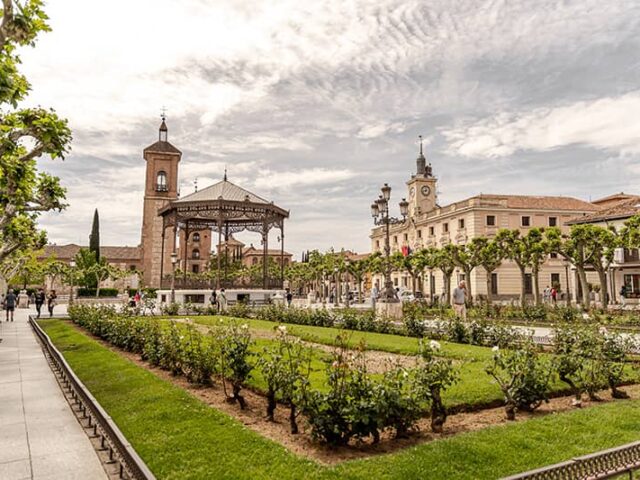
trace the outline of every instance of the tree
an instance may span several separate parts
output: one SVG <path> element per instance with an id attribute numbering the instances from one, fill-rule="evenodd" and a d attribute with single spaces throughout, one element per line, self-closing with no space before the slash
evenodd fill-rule
<path id="1" fill-rule="evenodd" d="M 504 258 L 504 253 L 499 243 L 494 240 L 490 240 L 485 238 L 480 237 L 475 239 L 478 247 L 478 256 L 480 265 L 484 268 L 486 275 L 487 300 L 488 304 L 492 304 L 492 281 L 491 283 L 492 273 L 498 268 L 499 268 Z"/>
<path id="2" fill-rule="evenodd" d="M 415 268 L 415 264 L 413 261 L 414 254 L 412 253 L 405 256 L 403 253 L 398 251 L 391 255 L 391 261 L 394 270 L 402 272 L 402 271 L 406 272 L 411 276 L 412 282 L 412 293 L 415 297 L 416 287 L 416 282 L 419 275 L 420 271 Z"/>
<path id="3" fill-rule="evenodd" d="M 26 78 L 17 71 L 20 61 L 18 52 L 21 47 L 33 46 L 38 33 L 49 30 L 41 0 L 2 0 L 0 31 L 0 265 L 17 253 L 40 249 L 46 242 L 46 234 L 37 229 L 36 221 L 41 212 L 64 209 L 65 191 L 60 185 L 58 178 L 38 171 L 36 162 L 39 157 L 46 155 L 53 159 L 65 157 L 71 138 L 71 133 L 65 120 L 59 118 L 53 111 L 41 108 L 17 109 L 18 103 L 26 98 L 30 86 Z"/>
<path id="4" fill-rule="evenodd" d="M 362 284 L 366 275 L 369 270 L 369 264 L 367 259 L 359 259 L 357 260 L 353 260 L 349 263 L 348 268 L 348 272 L 354 279 L 357 285 L 358 295 L 358 302 L 363 302 L 362 293 Z"/>
<path id="5" fill-rule="evenodd" d="M 543 230 L 535 227 L 530 229 L 522 239 L 532 273 L 534 300 L 535 305 L 540 305 L 540 297 L 539 274 L 541 266 L 546 260 L 550 252 L 549 250 L 550 246 L 548 241 L 543 237 Z"/>
<path id="6" fill-rule="evenodd" d="M 556 252 L 568 261 L 572 263 L 575 268 L 582 287 L 582 296 L 581 303 L 583 308 L 588 310 L 590 306 L 588 284 L 586 274 L 586 267 L 593 263 L 594 254 L 598 251 L 594 246 L 594 232 L 593 225 L 585 224 L 583 225 L 572 225 L 569 235 L 563 235 L 560 230 L 556 227 L 546 230 L 546 238 L 548 239 L 551 251 Z"/>
<path id="7" fill-rule="evenodd" d="M 96 261 L 100 262 L 100 245 L 99 222 L 99 216 L 97 208 L 95 208 L 92 226 L 92 230 L 89 239 L 89 250 L 95 254 Z"/>
<path id="8" fill-rule="evenodd" d="M 595 225 L 591 225 L 591 244 L 593 251 L 592 259 L 590 263 L 599 276 L 601 304 L 606 309 L 608 302 L 608 295 L 607 272 L 614 258 L 615 249 L 622 244 L 621 238 L 612 230 Z"/>
<path id="9" fill-rule="evenodd" d="M 13 275 L 10 277 L 10 283 L 16 285 L 21 285 L 25 290 L 28 285 L 41 284 L 44 279 L 44 272 L 50 260 L 41 261 L 37 258 L 43 252 L 41 251 L 30 251 L 23 255 L 20 259 L 15 261 L 15 267 Z"/>
<path id="10" fill-rule="evenodd" d="M 517 266 L 520 272 L 521 280 L 521 289 L 520 302 L 522 307 L 526 307 L 526 270 L 530 262 L 530 253 L 527 244 L 523 240 L 520 231 L 516 229 L 512 230 L 503 229 L 498 232 L 496 237 L 496 241 L 504 253 L 505 257 L 514 262 Z"/>
<path id="11" fill-rule="evenodd" d="M 435 268 L 439 268 L 443 275 L 444 291 L 444 303 L 448 305 L 450 304 L 451 289 L 451 278 L 456 265 L 453 260 L 453 251 L 456 247 L 452 244 L 446 244 L 443 248 L 437 249 L 429 249 L 425 253 L 430 259 L 431 264 Z"/>
<path id="12" fill-rule="evenodd" d="M 455 265 L 462 269 L 465 273 L 466 285 L 469 301 L 472 305 L 473 301 L 471 279 L 471 273 L 476 267 L 480 265 L 481 260 L 480 253 L 484 245 L 484 239 L 479 237 L 471 240 L 471 242 L 467 244 L 454 246 L 451 250 L 452 259 Z"/>

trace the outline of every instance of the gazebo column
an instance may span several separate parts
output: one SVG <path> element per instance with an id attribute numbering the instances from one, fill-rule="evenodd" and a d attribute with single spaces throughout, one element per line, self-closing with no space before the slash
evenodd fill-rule
<path id="1" fill-rule="evenodd" d="M 268 242 L 269 228 L 267 222 L 263 226 L 262 240 L 263 246 L 263 288 L 266 289 L 268 288 Z"/>
<path id="2" fill-rule="evenodd" d="M 217 223 L 218 237 L 218 245 L 216 254 L 217 258 L 216 284 L 216 288 L 218 291 L 221 287 L 220 271 L 221 269 L 221 251 L 222 231 L 223 223 L 222 210 L 220 209 L 219 215 Z"/>
<path id="3" fill-rule="evenodd" d="M 187 246 L 189 234 L 189 220 L 185 220 L 184 239 L 184 253 L 183 257 L 184 261 L 183 266 L 183 276 L 186 286 L 187 272 L 187 268 L 188 250 Z"/>
<path id="4" fill-rule="evenodd" d="M 281 269 L 280 276 L 280 288 L 284 288 L 284 238 L 285 240 L 284 231 L 284 223 L 282 220 L 280 223 L 281 252 L 280 253 L 280 271 Z"/>

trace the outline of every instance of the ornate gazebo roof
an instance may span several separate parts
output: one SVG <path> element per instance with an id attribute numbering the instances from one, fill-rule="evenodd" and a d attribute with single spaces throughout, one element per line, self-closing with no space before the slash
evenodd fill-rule
<path id="1" fill-rule="evenodd" d="M 225 179 L 217 183 L 179 199 L 171 202 L 159 211 L 159 215 L 164 216 L 165 226 L 177 225 L 181 228 L 201 229 L 207 227 L 217 231 L 221 228 L 225 235 L 245 230 L 260 232 L 275 227 L 279 227 L 285 219 L 289 217 L 289 212 L 257 195 Z"/>

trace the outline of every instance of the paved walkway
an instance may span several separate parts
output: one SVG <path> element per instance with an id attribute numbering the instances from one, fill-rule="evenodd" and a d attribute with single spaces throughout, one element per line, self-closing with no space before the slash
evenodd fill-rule
<path id="1" fill-rule="evenodd" d="M 0 479 L 7 480 L 31 479 L 38 480 L 94 480 L 102 480 L 107 478 L 93 446 L 72 412 L 59 387 L 27 320 L 30 310 L 17 310 L 14 323 L 4 321 L 4 311 L 0 311 L 1 317 L 0 336 L 4 339 L 0 343 Z"/>

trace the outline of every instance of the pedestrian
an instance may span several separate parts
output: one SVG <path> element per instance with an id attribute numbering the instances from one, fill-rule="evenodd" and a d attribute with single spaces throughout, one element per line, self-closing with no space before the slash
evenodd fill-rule
<path id="1" fill-rule="evenodd" d="M 554 287 L 552 287 L 550 292 L 550 296 L 552 304 L 555 305 L 557 304 L 557 289 Z"/>
<path id="2" fill-rule="evenodd" d="M 551 298 L 551 289 L 548 284 L 543 292 L 543 303 L 547 304 L 550 302 Z"/>
<path id="3" fill-rule="evenodd" d="M 626 306 L 626 302 L 627 288 L 626 284 L 623 284 L 621 287 L 619 294 L 620 294 L 621 302 L 621 306 L 624 308 Z"/>
<path id="4" fill-rule="evenodd" d="M 456 316 L 466 321 L 467 317 L 466 306 L 466 300 L 467 294 L 465 281 L 460 281 L 458 287 L 454 288 L 452 295 L 453 304 L 453 308 Z"/>
<path id="5" fill-rule="evenodd" d="M 213 290 L 209 298 L 210 309 L 218 313 L 218 307 L 217 294 L 215 290 Z"/>
<path id="6" fill-rule="evenodd" d="M 375 306 L 377 301 L 379 297 L 379 283 L 378 285 L 377 281 L 372 289 L 371 296 L 372 307 L 375 309 Z"/>
<path id="7" fill-rule="evenodd" d="M 286 296 L 287 306 L 290 307 L 291 307 L 293 296 L 293 295 L 290 290 L 290 289 L 287 288 L 286 291 Z"/>
<path id="8" fill-rule="evenodd" d="M 218 295 L 218 299 L 219 309 L 221 313 L 225 313 L 227 308 L 227 300 L 225 290 L 223 287 Z"/>
<path id="9" fill-rule="evenodd" d="M 49 312 L 50 318 L 53 316 L 53 311 L 56 304 L 57 295 L 55 290 L 51 290 L 47 297 L 47 307 Z"/>
<path id="10" fill-rule="evenodd" d="M 9 319 L 12 323 L 14 320 L 14 311 L 16 307 L 17 298 L 15 294 L 13 289 L 9 289 L 8 293 L 4 299 L 4 303 L 6 311 L 6 320 L 8 323 Z"/>
<path id="11" fill-rule="evenodd" d="M 41 309 L 46 300 L 46 296 L 44 291 L 43 288 L 39 288 L 35 295 L 35 300 L 34 300 L 37 313 L 37 318 L 40 318 L 41 314 Z"/>
<path id="12" fill-rule="evenodd" d="M 139 290 L 135 293 L 133 301 L 135 305 L 133 306 L 137 307 L 139 306 L 141 299 L 140 291 Z"/>

